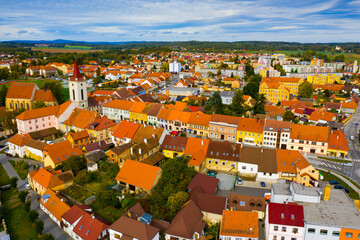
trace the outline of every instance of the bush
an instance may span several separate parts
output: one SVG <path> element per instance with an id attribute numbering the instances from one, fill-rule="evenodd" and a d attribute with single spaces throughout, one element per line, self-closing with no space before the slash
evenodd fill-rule
<path id="1" fill-rule="evenodd" d="M 42 220 L 37 220 L 39 221 L 36 221 L 35 225 L 36 233 L 41 235 L 43 231 L 44 227 L 44 224 Z"/>
<path id="2" fill-rule="evenodd" d="M 29 199 L 27 202 L 26 200 L 24 207 L 27 212 L 29 212 L 31 207 L 31 202 Z"/>
<path id="3" fill-rule="evenodd" d="M 91 172 L 88 172 L 80 171 L 76 176 L 74 180 L 75 180 L 75 183 L 82 185 L 83 185 L 90 182 L 92 179 Z"/>
<path id="4" fill-rule="evenodd" d="M 18 178 L 16 177 L 12 177 L 10 180 L 11 188 L 17 188 L 17 186 Z"/>
<path id="5" fill-rule="evenodd" d="M 55 239 L 53 235 L 49 233 L 45 233 L 42 237 L 41 240 L 55 240 Z"/>
<path id="6" fill-rule="evenodd" d="M 20 191 L 18 195 L 18 197 L 22 203 L 25 203 L 26 198 L 28 195 L 29 194 L 28 191 Z"/>
<path id="7" fill-rule="evenodd" d="M 36 221 L 38 218 L 39 217 L 39 213 L 35 210 L 31 210 L 29 214 L 29 218 L 31 222 L 36 222 Z"/>

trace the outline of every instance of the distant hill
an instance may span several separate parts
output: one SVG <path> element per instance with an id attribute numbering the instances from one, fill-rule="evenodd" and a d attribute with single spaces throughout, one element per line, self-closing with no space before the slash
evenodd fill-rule
<path id="1" fill-rule="evenodd" d="M 4 41 L 0 41 L 0 42 L 5 43 L 19 43 L 38 44 L 90 44 L 109 45 L 121 45 L 131 43 L 145 43 L 145 41 L 134 41 L 114 42 L 93 42 L 81 41 L 77 41 L 62 39 L 58 39 L 54 40 L 20 40 Z"/>

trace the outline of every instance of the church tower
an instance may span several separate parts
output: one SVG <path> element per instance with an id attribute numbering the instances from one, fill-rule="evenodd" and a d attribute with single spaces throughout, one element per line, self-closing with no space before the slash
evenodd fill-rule
<path id="1" fill-rule="evenodd" d="M 75 58 L 74 68 L 73 71 L 73 75 L 71 79 L 69 79 L 69 88 L 70 100 L 76 103 L 80 108 L 87 109 L 88 107 L 87 91 L 86 80 L 83 76 L 82 78 L 77 62 Z"/>

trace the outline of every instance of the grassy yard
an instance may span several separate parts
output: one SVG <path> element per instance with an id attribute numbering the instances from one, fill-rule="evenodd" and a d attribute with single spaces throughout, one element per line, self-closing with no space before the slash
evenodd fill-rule
<path id="1" fill-rule="evenodd" d="M 123 215 L 125 211 L 122 209 L 118 209 L 114 207 L 109 205 L 104 207 L 100 206 L 101 205 L 96 202 L 95 203 L 91 205 L 94 211 L 94 212 L 107 220 L 111 222 L 114 222 Z"/>
<path id="2" fill-rule="evenodd" d="M 94 195 L 92 192 L 88 191 L 85 189 L 78 186 L 73 186 L 75 185 L 71 186 L 66 189 L 61 191 L 63 193 L 81 202 L 84 202 L 84 200 Z"/>
<path id="3" fill-rule="evenodd" d="M 29 166 L 27 162 L 20 162 L 23 160 L 17 161 L 13 160 L 9 160 L 10 163 L 18 174 L 23 181 L 27 177 L 29 170 Z"/>
<path id="4" fill-rule="evenodd" d="M 323 177 L 323 181 L 327 181 L 334 180 L 339 182 L 341 186 L 342 186 L 348 189 L 349 191 L 348 195 L 349 195 L 350 198 L 358 200 L 359 198 L 359 193 L 358 193 L 354 190 L 348 185 L 346 183 L 336 176 L 332 174 L 328 171 L 319 170 L 319 171 L 324 178 Z"/>
<path id="5" fill-rule="evenodd" d="M 38 239 L 35 229 L 35 227 L 29 219 L 29 214 L 25 211 L 24 206 L 20 201 L 18 197 L 18 191 L 14 191 L 13 189 L 2 191 L 3 211 L 4 217 L 6 222 L 9 233 L 12 240 L 33 240 Z"/>
<path id="6" fill-rule="evenodd" d="M 114 184 L 116 183 L 115 179 L 113 178 L 107 174 L 100 172 L 94 172 L 95 178 L 91 182 L 84 184 L 84 186 L 85 188 L 97 193 L 104 191 L 109 187 Z"/>
<path id="7" fill-rule="evenodd" d="M 44 78 L 45 79 L 36 79 L 20 80 L 15 80 L 9 82 L 5 84 L 4 85 L 8 87 L 9 87 L 10 83 L 11 82 L 32 82 L 36 83 L 39 88 L 42 88 L 45 82 L 48 81 L 56 81 L 52 79 L 48 79 Z"/>
<path id="8" fill-rule="evenodd" d="M 343 163 L 350 163 L 353 161 L 342 159 L 336 159 L 328 157 L 318 156 L 319 159 L 323 159 L 334 162 Z"/>
<path id="9" fill-rule="evenodd" d="M 0 164 L 0 186 L 9 184 L 10 183 L 10 179 L 2 164 Z"/>

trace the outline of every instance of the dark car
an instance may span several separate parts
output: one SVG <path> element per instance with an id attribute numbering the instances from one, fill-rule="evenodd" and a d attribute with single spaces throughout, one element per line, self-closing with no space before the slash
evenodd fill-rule
<path id="1" fill-rule="evenodd" d="M 0 148 L 2 148 L 6 147 L 6 145 L 0 145 Z"/>
<path id="2" fill-rule="evenodd" d="M 208 171 L 207 175 L 213 177 L 215 177 L 217 173 L 217 172 L 213 170 L 209 170 L 211 171 Z"/>
<path id="3" fill-rule="evenodd" d="M 360 123 L 355 123 L 356 126 L 360 125 L 358 124 Z"/>
<path id="4" fill-rule="evenodd" d="M 13 155 L 9 153 L 6 153 L 6 156 L 11 157 L 13 157 Z"/>
<path id="5" fill-rule="evenodd" d="M 330 180 L 329 183 L 331 185 L 336 185 L 341 184 L 339 182 L 334 180 Z"/>
<path id="6" fill-rule="evenodd" d="M 262 181 L 260 184 L 261 184 L 261 187 L 265 187 L 266 186 L 265 182 Z"/>
<path id="7" fill-rule="evenodd" d="M 342 189 L 347 193 L 349 193 L 349 190 L 344 187 L 340 185 L 335 185 L 335 187 L 333 188 L 338 189 Z"/>

